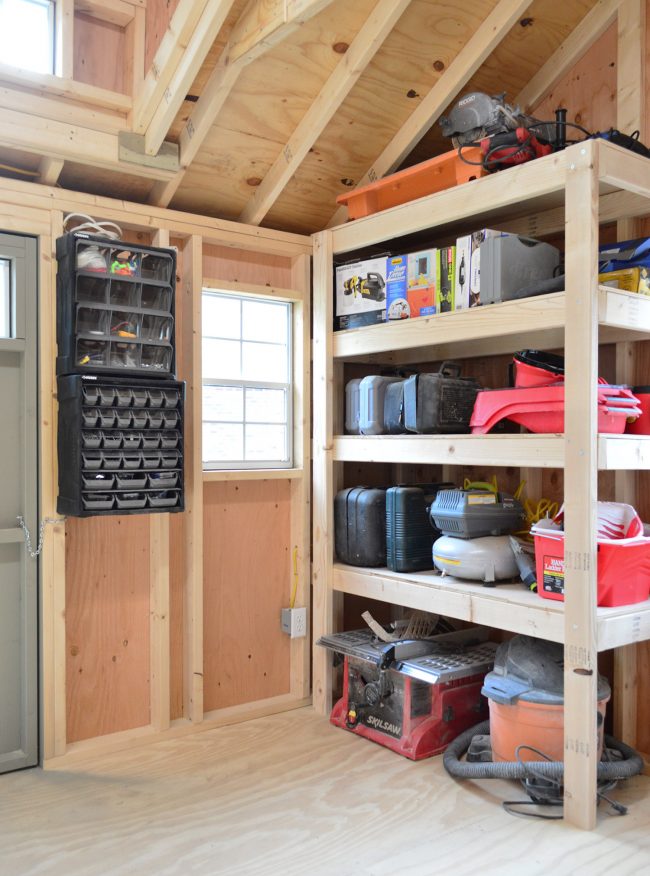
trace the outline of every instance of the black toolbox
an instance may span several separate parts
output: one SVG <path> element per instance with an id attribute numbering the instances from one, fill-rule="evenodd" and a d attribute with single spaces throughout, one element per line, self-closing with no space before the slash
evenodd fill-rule
<path id="1" fill-rule="evenodd" d="M 334 507 L 335 551 L 339 561 L 350 565 L 374 567 L 386 565 L 386 489 L 358 486 L 339 491 L 335 496 Z"/>
<path id="2" fill-rule="evenodd" d="M 480 388 L 478 382 L 473 378 L 460 378 L 460 365 L 453 362 L 444 362 L 437 373 L 420 373 L 407 378 L 404 383 L 404 424 L 407 431 L 422 434 L 449 433 L 464 433 L 468 432 L 476 396 Z"/>
<path id="3" fill-rule="evenodd" d="M 403 485 L 391 487 L 386 491 L 386 545 L 387 565 L 390 570 L 398 572 L 408 572 L 433 569 L 432 549 L 434 540 L 440 536 L 440 532 L 432 525 L 429 510 L 439 490 L 454 488 L 452 483 L 433 483 L 417 485 Z"/>
<path id="4" fill-rule="evenodd" d="M 183 457 L 183 432 L 184 382 L 67 375 L 57 379 L 59 410 L 58 433 L 59 487 L 57 510 L 60 514 L 82 517 L 100 515 L 184 511 Z"/>

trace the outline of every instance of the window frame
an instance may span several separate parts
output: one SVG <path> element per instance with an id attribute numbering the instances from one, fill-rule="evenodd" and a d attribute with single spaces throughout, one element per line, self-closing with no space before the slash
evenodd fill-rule
<path id="1" fill-rule="evenodd" d="M 285 425 L 285 442 L 286 460 L 271 459 L 267 460 L 206 460 L 203 439 L 201 443 L 202 468 L 204 472 L 267 470 L 288 470 L 294 468 L 294 402 L 295 384 L 294 361 L 294 314 L 295 302 L 291 300 L 241 291 L 236 291 L 202 285 L 201 300 L 207 295 L 238 300 L 240 304 L 240 315 L 243 311 L 243 303 L 247 300 L 262 303 L 282 305 L 286 308 L 287 350 L 287 374 L 288 378 L 287 382 L 257 381 L 241 378 L 222 378 L 206 377 L 202 372 L 201 403 L 201 434 L 206 423 L 230 421 L 218 421 L 206 419 L 203 401 L 203 389 L 207 386 L 218 386 L 243 388 L 243 416 L 242 423 L 244 456 L 246 451 L 246 389 L 270 389 L 283 390 L 285 394 L 285 406 L 286 417 L 283 423 L 262 423 L 258 425 Z M 203 342 L 207 339 L 244 342 L 243 333 L 243 319 L 240 323 L 240 335 L 238 339 L 226 338 L 212 334 L 206 334 L 202 315 L 201 324 L 201 353 L 203 357 Z M 250 341 L 254 343 L 275 343 L 271 341 Z"/>
<path id="2" fill-rule="evenodd" d="M 56 75 L 57 55 L 57 17 L 60 13 L 60 0 L 20 0 L 20 2 L 41 6 L 46 6 L 48 11 L 49 51 L 48 65 L 46 70 L 35 70 L 28 66 L 18 65 L 7 62 L 3 62 L 9 67 L 32 73 L 36 76 L 47 75 Z M 3 0 L 0 0 L 0 6 L 3 6 Z"/>

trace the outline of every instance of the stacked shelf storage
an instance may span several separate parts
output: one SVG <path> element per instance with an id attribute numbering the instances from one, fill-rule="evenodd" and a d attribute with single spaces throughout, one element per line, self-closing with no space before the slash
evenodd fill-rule
<path id="1" fill-rule="evenodd" d="M 637 341 L 650 337 L 650 300 L 597 286 L 598 224 L 650 212 L 650 169 L 647 160 L 602 141 L 589 141 L 548 157 L 319 234 L 315 241 L 314 300 L 314 412 L 314 595 L 314 637 L 334 631 L 340 620 L 341 594 L 348 593 L 561 642 L 565 645 L 565 819 L 587 829 L 596 823 L 596 653 L 650 638 L 650 602 L 613 609 L 596 607 L 596 535 L 597 470 L 650 469 L 650 438 L 596 434 L 596 385 L 598 370 L 598 343 Z M 529 468 L 565 468 L 566 602 L 553 604 L 512 584 L 491 589 L 431 573 L 396 574 L 384 569 L 361 569 L 336 563 L 333 548 L 333 498 L 342 481 L 342 465 L 345 461 L 510 466 Z M 426 231 L 433 240 L 486 226 L 538 236 L 565 230 L 566 291 L 549 296 L 338 333 L 333 333 L 333 257 Z M 343 436 L 343 362 L 406 363 L 506 353 L 524 347 L 554 348 L 565 346 L 567 407 L 564 435 Z M 330 708 L 332 680 L 328 654 L 314 650 L 314 699 L 323 714 Z"/>

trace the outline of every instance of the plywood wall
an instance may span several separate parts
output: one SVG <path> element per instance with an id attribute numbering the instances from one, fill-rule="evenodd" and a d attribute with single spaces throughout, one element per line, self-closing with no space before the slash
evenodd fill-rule
<path id="1" fill-rule="evenodd" d="M 78 81 L 121 93 L 125 93 L 125 79 L 126 47 L 125 30 L 107 22 L 81 14 L 76 14 L 74 25 L 74 78 Z"/>
<path id="2" fill-rule="evenodd" d="M 153 58 L 175 10 L 178 5 L 179 0 L 147 0 L 146 15 L 145 58 L 145 73 L 150 69 Z"/>

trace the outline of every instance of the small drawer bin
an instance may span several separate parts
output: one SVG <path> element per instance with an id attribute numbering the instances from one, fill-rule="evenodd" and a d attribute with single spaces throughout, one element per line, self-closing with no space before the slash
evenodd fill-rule
<path id="1" fill-rule="evenodd" d="M 99 388 L 96 386 L 84 386 L 82 396 L 83 394 L 83 404 L 86 405 L 90 405 L 90 406 L 99 404 L 100 395 L 99 392 Z"/>
<path id="2" fill-rule="evenodd" d="M 120 407 L 130 407 L 133 401 L 132 390 L 128 388 L 118 387 L 116 389 L 116 404 Z"/>
<path id="3" fill-rule="evenodd" d="M 131 410 L 118 410 L 116 413 L 116 425 L 120 428 L 129 428 L 132 424 L 133 416 Z"/>
<path id="4" fill-rule="evenodd" d="M 162 448 L 166 449 L 175 448 L 178 446 L 180 439 L 180 435 L 178 431 L 171 432 L 163 432 L 161 435 L 161 440 L 160 444 Z"/>
<path id="5" fill-rule="evenodd" d="M 116 475 L 116 486 L 118 489 L 135 490 L 139 490 L 145 488 L 147 483 L 147 475 L 143 472 L 124 472 Z"/>
<path id="6" fill-rule="evenodd" d="M 114 496 L 110 493 L 86 493 L 82 494 L 82 501 L 84 509 L 96 511 L 103 510 L 112 510 L 114 503 Z"/>
<path id="7" fill-rule="evenodd" d="M 113 488 L 115 479 L 114 475 L 106 473 L 97 473 L 95 474 L 82 476 L 83 490 L 109 490 Z"/>
<path id="8" fill-rule="evenodd" d="M 164 407 L 168 409 L 177 408 L 179 400 L 179 393 L 175 390 L 163 390 L 164 403 Z"/>
<path id="9" fill-rule="evenodd" d="M 78 276 L 76 280 L 76 299 L 78 303 L 95 304 L 107 304 L 108 283 L 107 279 L 84 276 Z"/>
<path id="10" fill-rule="evenodd" d="M 96 409 L 90 408 L 91 409 L 84 408 L 82 411 L 82 423 L 85 428 L 92 428 L 96 426 L 98 422 L 99 418 L 99 411 L 95 408 Z"/>
<path id="11" fill-rule="evenodd" d="M 90 243 L 79 242 L 77 246 L 75 264 L 76 270 L 79 271 L 101 274 L 106 274 L 108 269 L 107 262 L 109 255 L 108 249 L 95 243 Z"/>
<path id="12" fill-rule="evenodd" d="M 163 424 L 163 415 L 162 411 L 153 410 L 148 412 L 148 422 L 149 428 L 156 429 L 160 429 Z"/>
<path id="13" fill-rule="evenodd" d="M 84 431 L 82 434 L 82 444 L 84 448 L 93 449 L 99 448 L 101 445 L 101 433 L 96 431 Z"/>
<path id="14" fill-rule="evenodd" d="M 99 341 L 82 338 L 78 338 L 76 344 L 76 364 L 81 367 L 90 366 L 106 367 L 108 361 L 109 344 L 105 341 Z"/>
<path id="15" fill-rule="evenodd" d="M 170 372 L 172 355 L 171 347 L 166 345 L 155 346 L 148 344 L 142 344 L 141 359 L 140 365 L 142 369 L 155 372 Z"/>
<path id="16" fill-rule="evenodd" d="M 148 418 L 145 411 L 134 410 L 132 416 L 132 423 L 133 427 L 139 429 L 143 429 L 146 427 Z"/>
<path id="17" fill-rule="evenodd" d="M 174 410 L 164 410 L 163 413 L 163 427 L 167 430 L 176 428 L 178 424 L 179 418 L 178 412 Z"/>
<path id="18" fill-rule="evenodd" d="M 99 423 L 102 429 L 111 429 L 115 427 L 116 423 L 116 410 L 107 409 L 109 410 L 101 409 L 99 417 Z"/>
<path id="19" fill-rule="evenodd" d="M 106 470 L 116 470 L 120 468 L 122 464 L 122 454 L 119 452 L 112 452 L 102 451 L 101 455 L 102 459 L 102 467 Z"/>
<path id="20" fill-rule="evenodd" d="M 113 341 L 110 345 L 110 366 L 116 368 L 135 369 L 140 367 L 140 344 L 131 342 L 121 342 Z"/>
<path id="21" fill-rule="evenodd" d="M 172 335 L 173 323 L 171 317 L 167 317 L 144 314 L 142 318 L 141 329 L 141 338 L 149 340 L 170 341 Z"/>
<path id="22" fill-rule="evenodd" d="M 171 278 L 172 260 L 170 256 L 164 254 L 158 255 L 151 253 L 142 253 L 141 266 L 141 278 L 165 283 L 169 283 Z"/>
<path id="23" fill-rule="evenodd" d="M 110 272 L 112 276 L 119 276 L 135 278 L 139 276 L 140 272 L 141 257 L 139 252 L 135 252 L 127 248 L 111 249 L 110 258 Z"/>
<path id="24" fill-rule="evenodd" d="M 113 310 L 110 314 L 110 336 L 131 339 L 137 339 L 140 335 L 140 331 L 141 317 L 138 313 L 124 310 Z"/>
<path id="25" fill-rule="evenodd" d="M 146 283 L 142 285 L 141 296 L 141 307 L 146 310 L 154 310 L 167 312 L 171 310 L 171 289 L 163 287 L 148 285 Z"/>
<path id="26" fill-rule="evenodd" d="M 104 407 L 109 407 L 113 405 L 115 401 L 116 392 L 113 387 L 102 387 L 98 387 L 99 395 L 99 404 Z"/>
<path id="27" fill-rule="evenodd" d="M 148 493 L 148 502 L 151 507 L 172 507 L 178 504 L 180 496 L 179 490 L 163 490 Z"/>
<path id="28" fill-rule="evenodd" d="M 142 456 L 142 464 L 144 469 L 155 469 L 160 467 L 161 461 L 161 452 L 147 452 L 143 451 Z"/>
<path id="29" fill-rule="evenodd" d="M 103 336 L 108 335 L 109 323 L 109 311 L 104 310 L 91 307 L 80 306 L 77 308 L 76 323 L 76 331 L 78 335 L 89 334 Z"/>
<path id="30" fill-rule="evenodd" d="M 156 432 L 144 432 L 142 438 L 142 447 L 147 450 L 157 449 L 160 447 L 161 439 L 160 433 Z"/>
<path id="31" fill-rule="evenodd" d="M 170 469 L 177 468 L 180 464 L 180 453 L 173 451 L 161 451 L 161 464 L 164 469 Z"/>
<path id="32" fill-rule="evenodd" d="M 139 285 L 136 283 L 112 279 L 110 284 L 109 299 L 109 303 L 114 306 L 121 307 L 135 307 L 139 306 L 140 290 Z"/>
<path id="33" fill-rule="evenodd" d="M 113 432 L 101 432 L 101 439 L 102 447 L 106 449 L 119 449 L 122 445 L 122 433 L 118 430 Z"/>
<path id="34" fill-rule="evenodd" d="M 147 499 L 147 494 L 139 492 L 126 492 L 124 493 L 115 495 L 116 506 L 120 509 L 132 509 L 145 507 Z"/>
<path id="35" fill-rule="evenodd" d="M 99 470 L 102 466 L 102 461 L 101 452 L 82 452 L 82 465 L 84 470 L 90 471 Z"/>
<path id="36" fill-rule="evenodd" d="M 156 389 L 148 389 L 147 392 L 148 400 L 148 404 L 150 408 L 158 408 L 162 407 L 164 399 L 164 395 L 162 390 Z"/>
<path id="37" fill-rule="evenodd" d="M 141 445 L 142 437 L 139 432 L 131 432 L 123 434 L 123 445 L 124 449 L 133 450 L 139 449 Z"/>
<path id="38" fill-rule="evenodd" d="M 142 388 L 132 388 L 131 392 L 133 403 L 134 408 L 141 408 L 145 407 L 148 401 L 147 390 Z"/>
<path id="39" fill-rule="evenodd" d="M 148 473 L 149 487 L 151 488 L 161 490 L 165 490 L 176 487 L 179 476 L 178 472 L 172 471 L 159 471 L 159 472 Z"/>
<path id="40" fill-rule="evenodd" d="M 127 451 L 122 453 L 122 465 L 125 470 L 135 470 L 140 469 L 142 460 L 140 452 L 136 451 Z"/>

